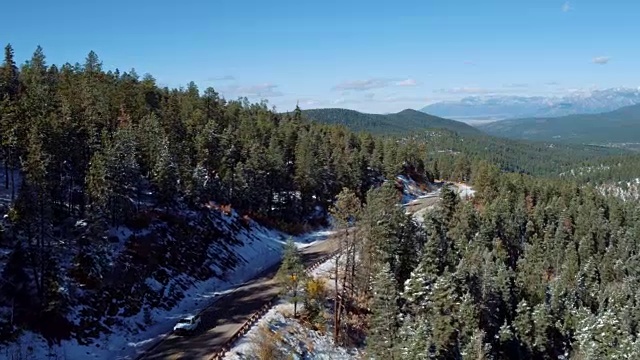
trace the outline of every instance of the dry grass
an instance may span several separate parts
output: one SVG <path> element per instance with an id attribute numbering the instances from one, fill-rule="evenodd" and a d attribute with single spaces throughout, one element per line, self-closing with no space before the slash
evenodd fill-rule
<path id="1" fill-rule="evenodd" d="M 303 340 L 303 341 L 308 352 L 313 354 L 315 351 L 315 347 L 314 342 L 310 339 L 307 338 Z"/>
<path id="2" fill-rule="evenodd" d="M 287 308 L 284 308 L 280 310 L 280 313 L 286 318 L 293 318 L 293 311 L 291 309 Z"/>
<path id="3" fill-rule="evenodd" d="M 252 358 L 260 360 L 283 360 L 287 359 L 286 355 L 282 352 L 278 346 L 282 341 L 282 336 L 270 330 L 270 328 L 266 325 L 260 325 L 258 329 L 258 333 L 253 337 L 251 351 Z"/>

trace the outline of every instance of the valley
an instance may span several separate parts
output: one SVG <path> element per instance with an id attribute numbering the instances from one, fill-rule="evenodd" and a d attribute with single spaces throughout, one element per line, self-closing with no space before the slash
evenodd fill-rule
<path id="1" fill-rule="evenodd" d="M 489 134 L 516 139 L 589 144 L 604 146 L 613 146 L 632 149 L 637 148 L 637 140 L 640 136 L 640 105 L 627 106 L 611 112 L 595 114 L 581 114 L 550 118 L 513 119 L 494 122 L 488 124 L 480 125 L 479 128 Z"/>

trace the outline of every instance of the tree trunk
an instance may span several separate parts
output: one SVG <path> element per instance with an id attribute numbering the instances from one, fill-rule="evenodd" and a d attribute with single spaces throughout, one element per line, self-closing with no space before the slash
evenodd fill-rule
<path id="1" fill-rule="evenodd" d="M 5 179 L 5 189 L 9 190 L 9 173 L 8 158 L 8 154 L 7 154 L 4 161 Z"/>
<path id="2" fill-rule="evenodd" d="M 15 200 L 15 181 L 13 168 L 11 172 L 10 171 L 11 183 L 11 199 L 14 200 Z"/>
<path id="3" fill-rule="evenodd" d="M 298 317 L 297 316 L 297 301 L 298 303 L 297 296 L 297 285 L 296 288 L 294 290 L 294 318 Z"/>
<path id="4" fill-rule="evenodd" d="M 339 264 L 339 260 L 342 250 L 338 249 L 335 260 L 334 273 L 334 286 L 335 290 L 334 305 L 334 344 L 336 347 L 339 343 L 339 335 L 340 317 L 339 310 L 338 281 L 339 272 L 338 271 Z"/>

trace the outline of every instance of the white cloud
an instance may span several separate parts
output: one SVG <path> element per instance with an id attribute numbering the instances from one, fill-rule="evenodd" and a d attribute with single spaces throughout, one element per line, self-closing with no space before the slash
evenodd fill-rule
<path id="1" fill-rule="evenodd" d="M 262 83 L 264 84 L 259 84 L 247 86 L 237 86 L 229 87 L 227 91 L 239 96 L 253 97 L 264 98 L 284 96 L 282 92 L 277 90 L 278 86 L 274 84 L 268 83 Z"/>
<path id="2" fill-rule="evenodd" d="M 435 90 L 435 92 L 439 93 L 452 94 L 488 94 L 496 92 L 497 91 L 478 87 L 455 87 L 457 88 L 452 88 Z"/>
<path id="3" fill-rule="evenodd" d="M 503 85 L 506 88 L 514 88 L 512 89 L 519 88 L 528 88 L 529 86 L 529 84 L 525 83 L 511 83 Z"/>
<path id="4" fill-rule="evenodd" d="M 374 89 L 379 88 L 383 88 L 389 86 L 392 81 L 388 79 L 376 78 L 371 78 L 373 79 L 346 81 L 341 83 L 335 86 L 333 90 L 339 90 L 348 91 L 346 90 L 362 91 Z"/>
<path id="5" fill-rule="evenodd" d="M 387 103 L 414 103 L 416 102 L 425 103 L 429 101 L 429 98 L 428 98 L 424 96 L 388 96 L 377 101 L 379 101 Z"/>
<path id="6" fill-rule="evenodd" d="M 302 98 L 297 100 L 298 104 L 298 105 L 304 107 L 311 107 L 318 106 L 322 104 L 322 102 L 318 100 L 310 98 Z"/>
<path id="7" fill-rule="evenodd" d="M 235 77 L 231 75 L 223 75 L 225 76 L 211 77 L 206 79 L 206 81 L 234 81 L 235 79 Z"/>
<path id="8" fill-rule="evenodd" d="M 487 95 L 508 94 L 529 93 L 531 88 L 530 84 L 524 83 L 509 83 L 501 85 L 503 87 L 493 88 L 488 88 L 476 86 L 467 86 L 436 89 L 432 91 L 435 93 L 453 95 Z"/>
<path id="9" fill-rule="evenodd" d="M 395 85 L 405 87 L 415 86 L 419 84 L 418 83 L 415 79 L 409 78 L 406 79 L 395 83 Z"/>
<path id="10" fill-rule="evenodd" d="M 600 57 L 596 57 L 591 61 L 596 64 L 603 65 L 607 64 L 611 59 L 610 57 L 606 56 L 598 56 Z"/>
<path id="11" fill-rule="evenodd" d="M 348 103 L 352 103 L 353 101 L 348 100 L 344 98 L 338 98 L 331 103 L 335 105 L 340 105 Z"/>
<path id="12" fill-rule="evenodd" d="M 409 78 L 404 79 L 402 78 L 369 78 L 371 79 L 346 81 L 340 83 L 333 87 L 333 90 L 340 90 L 344 96 L 349 91 L 364 91 L 389 87 L 396 86 L 408 87 L 418 85 L 418 83 L 415 79 Z"/>
<path id="13" fill-rule="evenodd" d="M 569 1 L 566 1 L 562 6 L 562 8 L 561 8 L 563 12 L 568 12 L 573 9 Z"/>

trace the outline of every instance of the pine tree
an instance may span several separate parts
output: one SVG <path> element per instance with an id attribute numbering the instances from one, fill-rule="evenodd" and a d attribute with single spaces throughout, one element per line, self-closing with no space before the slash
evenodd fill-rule
<path id="1" fill-rule="evenodd" d="M 445 356 L 449 354 L 455 357 L 459 356 L 462 350 L 458 339 L 460 326 L 459 311 L 460 299 L 451 276 L 444 276 L 437 279 L 430 294 L 429 313 L 427 315 L 431 322 L 433 340 L 436 348 L 436 352 L 441 356 Z"/>
<path id="2" fill-rule="evenodd" d="M 525 347 L 529 349 L 533 349 L 535 342 L 535 325 L 532 317 L 530 305 L 523 298 L 518 305 L 516 311 L 516 316 L 514 320 L 514 328 L 516 332 L 518 338 Z"/>
<path id="3" fill-rule="evenodd" d="M 312 197 L 314 190 L 318 185 L 318 176 L 317 155 L 312 142 L 313 133 L 302 133 L 295 149 L 295 182 L 300 193 L 301 199 L 301 205 L 304 212 L 308 212 L 312 207 Z"/>
<path id="4" fill-rule="evenodd" d="M 153 181 L 158 190 L 156 196 L 158 203 L 165 206 L 171 205 L 176 198 L 178 180 L 177 165 L 170 151 L 170 146 L 168 138 L 165 136 L 162 140 L 162 144 L 159 150 L 153 170 Z"/>
<path id="5" fill-rule="evenodd" d="M 435 345 L 432 340 L 430 332 L 429 323 L 428 319 L 419 316 L 417 317 L 411 317 L 405 316 L 402 322 L 402 325 L 399 331 L 399 336 L 401 337 L 402 341 L 399 346 L 399 350 L 398 352 L 402 359 L 419 360 L 432 358 L 436 358 L 435 349 Z"/>
<path id="6" fill-rule="evenodd" d="M 43 149 L 43 140 L 35 125 L 29 136 L 29 144 L 27 158 L 23 166 L 25 178 L 19 192 L 14 211 L 18 214 L 16 229 L 21 239 L 26 243 L 30 261 L 28 265 L 34 282 L 41 312 L 45 310 L 53 299 L 54 292 L 58 290 L 50 287 L 53 275 L 57 274 L 55 259 L 51 246 L 53 237 L 53 210 L 51 206 L 51 200 L 46 178 L 49 156 Z"/>
<path id="7" fill-rule="evenodd" d="M 19 78 L 18 69 L 14 60 L 14 54 L 13 49 L 9 43 L 5 48 L 5 52 L 4 61 L 0 70 L 0 145 L 2 149 L 4 161 L 5 183 L 5 190 L 11 186 L 13 200 L 15 193 L 15 186 L 13 173 L 12 169 L 17 165 L 17 145 L 19 129 L 19 90 L 20 85 Z"/>
<path id="8" fill-rule="evenodd" d="M 343 312 L 343 303 L 347 295 L 347 287 L 352 288 L 351 295 L 353 298 L 355 288 L 356 256 L 357 246 L 356 231 L 350 228 L 357 226 L 361 213 L 361 203 L 353 191 L 345 188 L 336 198 L 335 204 L 330 211 L 340 230 L 344 231 L 344 235 L 338 240 L 339 242 L 334 270 L 334 286 L 336 290 L 336 295 L 334 299 L 335 310 L 334 313 L 334 338 L 337 342 L 339 338 Z M 343 275 L 341 287 L 338 283 L 341 270 Z M 343 268 L 340 270 L 340 259 L 343 259 Z M 339 288 L 342 290 L 340 295 L 337 294 Z"/>
<path id="9" fill-rule="evenodd" d="M 372 284 L 373 288 L 373 295 L 371 309 L 372 312 L 369 333 L 367 340 L 367 347 L 368 355 L 376 359 L 387 359 L 391 360 L 399 358 L 397 348 L 398 326 L 397 317 L 399 313 L 397 305 L 397 294 L 395 281 L 388 264 L 384 264 L 376 274 Z"/>
<path id="10" fill-rule="evenodd" d="M 443 210 L 443 218 L 446 225 L 447 226 L 452 222 L 455 214 L 459 199 L 456 193 L 448 187 L 444 187 L 441 191 L 441 206 Z"/>
<path id="11" fill-rule="evenodd" d="M 578 326 L 576 337 L 577 341 L 577 348 L 576 355 L 585 360 L 606 359 L 631 359 L 639 353 L 636 339 L 635 342 L 633 336 L 622 329 L 620 319 L 611 309 L 607 309 L 599 315 L 586 315 Z"/>
<path id="12" fill-rule="evenodd" d="M 421 313 L 427 311 L 430 300 L 429 296 L 430 296 L 433 286 L 437 278 L 437 264 L 436 259 L 434 259 L 426 253 L 423 253 L 423 257 L 418 265 L 404 285 L 404 291 L 402 295 L 406 301 L 406 305 L 413 313 Z"/>
<path id="13" fill-rule="evenodd" d="M 157 161 L 158 154 L 162 151 L 170 151 L 170 149 L 162 149 L 169 141 L 166 136 L 158 118 L 155 114 L 152 113 L 145 116 L 141 119 L 135 130 L 136 134 L 136 140 L 139 147 L 138 155 L 140 164 L 140 169 L 141 173 L 149 177 Z"/>
<path id="14" fill-rule="evenodd" d="M 462 356 L 462 360 L 488 360 L 495 358 L 491 355 L 492 349 L 491 343 L 487 342 L 485 338 L 486 334 L 481 330 L 476 330 L 470 342 L 468 343 L 463 351 Z"/>
<path id="15" fill-rule="evenodd" d="M 94 211 L 101 215 L 106 215 L 109 207 L 109 202 L 111 195 L 111 189 L 108 177 L 108 171 L 105 156 L 102 151 L 97 151 L 93 156 L 90 162 L 90 166 L 87 178 L 87 192 Z"/>
<path id="16" fill-rule="evenodd" d="M 294 316 L 297 316 L 297 304 L 301 299 L 300 295 L 301 287 L 305 284 L 306 278 L 306 274 L 304 270 L 304 266 L 302 260 L 295 244 L 292 239 L 289 239 L 285 245 L 282 263 L 277 273 L 276 278 L 283 288 L 284 293 L 288 299 L 294 303 Z"/>

